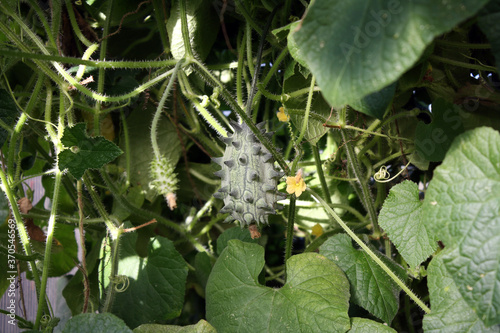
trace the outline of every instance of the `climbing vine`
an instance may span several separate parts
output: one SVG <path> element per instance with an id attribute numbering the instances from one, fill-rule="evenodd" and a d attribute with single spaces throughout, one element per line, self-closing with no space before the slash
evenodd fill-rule
<path id="1" fill-rule="evenodd" d="M 498 65 L 497 0 L 407 3 L 400 1 L 379 2 L 195 0 L 101 1 L 27 1 L 0 2 L 0 108 L 1 180 L 0 267 L 10 278 L 0 281 L 0 290 L 12 308 L 0 309 L 7 324 L 33 331 L 86 331 L 106 330 L 143 332 L 162 329 L 223 332 L 472 331 L 499 331 L 498 272 L 500 253 L 499 187 L 500 141 Z M 26 313 L 26 301 L 38 303 L 34 313 Z M 16 288 L 33 282 L 35 293 Z M 55 306 L 54 297 L 65 301 L 65 307 Z M 53 288 L 54 278 L 64 287 Z"/>

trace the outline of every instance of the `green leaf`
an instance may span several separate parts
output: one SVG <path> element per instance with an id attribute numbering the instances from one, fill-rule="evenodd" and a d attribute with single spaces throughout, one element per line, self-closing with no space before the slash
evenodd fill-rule
<path id="1" fill-rule="evenodd" d="M 312 2 L 302 22 L 290 31 L 289 42 L 301 50 L 299 58 L 304 59 L 311 71 L 316 77 L 324 96 L 331 105 L 337 107 L 354 102 L 391 84 L 416 63 L 426 48 L 435 37 L 453 28 L 460 22 L 473 15 L 488 1 L 484 0 L 439 1 L 427 0 L 416 2 L 360 0 L 349 1 L 327 0 L 317 0 Z"/>
<path id="2" fill-rule="evenodd" d="M 87 251 L 86 259 L 87 269 L 90 287 L 90 291 L 89 308 L 98 308 L 99 290 L 102 286 L 100 284 L 98 279 L 99 271 L 99 267 L 98 262 L 100 258 L 99 256 L 102 243 L 102 239 L 96 239 L 92 241 L 89 253 Z M 79 269 L 75 274 L 68 282 L 62 291 L 62 294 L 66 302 L 67 307 L 71 310 L 71 314 L 74 315 L 81 314 L 84 302 L 84 295 L 82 291 L 84 290 L 84 278 L 82 273 Z"/>
<path id="3" fill-rule="evenodd" d="M 262 286 L 258 281 L 258 277 L 264 266 L 264 248 L 256 244 L 245 243 L 238 240 L 231 240 L 215 264 L 207 284 L 207 320 L 220 332 L 325 332 L 345 332 L 350 328 L 350 322 L 347 314 L 349 295 L 348 282 L 341 270 L 332 262 L 317 253 L 306 253 L 293 256 L 287 261 L 287 283 L 279 289 Z"/>
<path id="4" fill-rule="evenodd" d="M 208 322 L 204 320 L 200 320 L 197 324 L 193 325 L 185 326 L 163 325 L 157 324 L 144 324 L 134 329 L 132 333 L 218 333 Z"/>
<path id="5" fill-rule="evenodd" d="M 370 115 L 379 119 L 382 119 L 387 109 L 391 103 L 395 93 L 397 84 L 393 83 L 384 88 L 379 91 L 375 92 L 364 97 L 360 100 L 352 102 L 350 105 L 356 110 L 365 114 Z"/>
<path id="6" fill-rule="evenodd" d="M 423 122 L 419 122 L 416 128 L 415 139 L 415 144 L 417 152 L 421 157 L 434 162 L 442 161 L 454 138 L 459 134 L 463 132 L 462 120 L 460 116 L 461 110 L 459 107 L 440 98 L 433 102 L 432 107 L 432 122 L 427 125 Z"/>
<path id="7" fill-rule="evenodd" d="M 4 89 L 0 89 L 0 120 L 3 126 L 0 125 L 0 148 L 3 146 L 9 134 L 9 132 L 3 127 L 6 126 L 11 129 L 15 123 L 19 113 L 16 105 L 10 94 Z"/>
<path id="8" fill-rule="evenodd" d="M 205 289 L 210 273 L 212 269 L 213 265 L 212 261 L 209 256 L 206 252 L 198 252 L 195 257 L 195 271 L 198 282 L 200 283 L 203 289 Z"/>
<path id="9" fill-rule="evenodd" d="M 135 233 L 124 235 L 120 243 L 120 255 L 119 266 L 117 275 L 124 275 L 128 277 L 130 284 L 124 292 L 117 293 L 113 305 L 112 312 L 125 320 L 128 326 L 133 328 L 144 323 L 175 318 L 179 316 L 183 307 L 187 272 L 187 266 L 183 258 L 177 251 L 171 241 L 160 236 L 151 239 L 148 245 L 148 256 L 144 258 L 137 255 L 135 247 L 137 237 Z"/>
<path id="10" fill-rule="evenodd" d="M 118 333 L 132 333 L 131 329 L 127 327 L 123 320 L 110 313 L 94 314 L 96 313 L 83 313 L 85 314 L 80 314 L 68 320 L 62 332 L 65 333 L 93 333 L 97 332 Z"/>
<path id="11" fill-rule="evenodd" d="M 125 195 L 126 200 L 130 203 L 137 207 L 141 207 L 144 202 L 144 192 L 141 186 L 134 186 L 129 188 L 128 192 Z M 121 205 L 117 201 L 113 201 L 113 208 L 112 213 L 115 218 L 119 221 L 125 221 L 131 214 L 129 210 Z"/>
<path id="12" fill-rule="evenodd" d="M 127 119 L 127 124 L 129 131 L 129 147 L 130 151 L 129 156 L 131 163 L 129 173 L 132 186 L 142 185 L 146 200 L 153 201 L 157 196 L 156 191 L 149 187 L 150 178 L 149 173 L 150 162 L 155 157 L 151 145 L 151 139 L 149 135 L 144 135 L 144 133 L 150 133 L 150 128 L 153 117 L 154 108 L 149 107 L 142 111 L 142 106 L 138 106 Z M 176 165 L 181 155 L 181 146 L 177 132 L 173 124 L 166 117 L 162 117 L 159 122 L 158 127 L 157 136 L 160 152 L 164 156 L 174 165 Z M 118 163 L 121 167 L 126 168 L 126 156 L 124 155 L 119 158 Z M 121 149 L 126 150 L 125 144 L 121 145 Z M 124 143 L 125 140 L 120 141 Z"/>
<path id="13" fill-rule="evenodd" d="M 405 181 L 391 188 L 390 192 L 385 201 L 380 212 L 379 219 L 379 223 L 410 267 L 414 268 L 425 260 L 435 251 L 437 244 L 428 234 L 422 216 L 422 204 L 419 199 L 419 192 L 417 184 L 410 181 Z"/>
<path id="14" fill-rule="evenodd" d="M 72 127 L 65 128 L 61 143 L 69 149 L 64 150 L 59 153 L 59 168 L 61 171 L 67 169 L 75 178 L 80 179 L 87 169 L 98 169 L 110 162 L 123 153 L 115 144 L 107 140 L 103 137 L 88 137 L 86 134 L 86 123 L 79 123 Z"/>
<path id="15" fill-rule="evenodd" d="M 432 313 L 424 315 L 423 326 L 424 332 L 428 333 L 447 332 L 500 332 L 500 326 L 493 326 L 488 329 L 473 310 L 469 306 L 460 293 L 453 279 L 447 270 L 443 262 L 443 256 L 442 253 L 432 259 L 428 267 L 428 284 Z"/>
<path id="16" fill-rule="evenodd" d="M 483 322 L 488 326 L 500 323 L 500 136 L 499 132 L 487 127 L 481 127 L 467 132 L 457 137 L 453 142 L 443 162 L 434 172 L 434 176 L 429 185 L 423 205 L 423 217 L 429 231 L 444 243 L 446 252 L 443 256 L 443 261 L 462 296 Z"/>
<path id="17" fill-rule="evenodd" d="M 226 247 L 229 241 L 233 239 L 237 239 L 249 243 L 258 243 L 258 239 L 252 239 L 250 233 L 248 229 L 243 229 L 239 227 L 234 227 L 224 231 L 217 239 L 217 254 L 220 256 L 223 251 Z"/>
<path id="18" fill-rule="evenodd" d="M 351 318 L 351 330 L 347 331 L 350 333 L 387 333 L 392 332 L 396 333 L 395 330 L 385 325 L 369 319 L 363 318 L 353 317 L 355 318 Z"/>
<path id="19" fill-rule="evenodd" d="M 337 264 L 345 273 L 350 283 L 352 297 L 352 301 L 364 308 L 377 317 L 388 323 L 392 321 L 398 310 L 400 289 L 396 284 L 364 251 L 353 248 L 351 238 L 345 234 L 339 234 L 329 238 L 320 248 L 320 253 Z M 401 267 L 378 252 L 380 257 L 389 268 L 399 276 L 403 281 L 406 280 L 406 273 Z"/>
<path id="20" fill-rule="evenodd" d="M 201 60 L 205 60 L 212 48 L 212 46 L 216 39 L 219 28 L 220 19 L 215 11 L 212 1 L 202 0 L 192 0 L 186 2 L 186 11 L 189 35 L 192 47 Z M 181 22 L 179 6 L 179 1 L 177 0 L 172 2 L 171 12 L 167 24 L 167 30 L 169 37 L 172 56 L 176 59 L 182 59 L 185 54 L 184 40 L 182 36 L 181 27 Z"/>
<path id="21" fill-rule="evenodd" d="M 61 243 L 61 247 L 52 245 L 53 251 L 50 262 L 49 277 L 53 277 L 60 276 L 65 274 L 75 267 L 75 262 L 78 262 L 78 247 L 75 240 L 74 225 L 58 224 L 54 231 L 54 237 Z M 39 243 L 43 246 L 43 250 L 45 250 L 45 243 Z"/>
<path id="22" fill-rule="evenodd" d="M 500 72 L 500 30 L 498 27 L 498 22 L 500 19 L 500 0 L 492 0 L 483 8 L 479 14 L 478 21 L 478 25 L 482 31 L 483 31 L 491 45 L 491 49 L 494 55 L 497 68 Z"/>

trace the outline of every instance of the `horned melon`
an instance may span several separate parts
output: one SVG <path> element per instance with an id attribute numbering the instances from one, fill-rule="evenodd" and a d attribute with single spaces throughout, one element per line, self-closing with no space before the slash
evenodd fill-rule
<path id="1" fill-rule="evenodd" d="M 223 213 L 230 213 L 225 222 L 239 221 L 241 226 L 256 224 L 268 224 L 268 215 L 276 213 L 277 201 L 287 196 L 277 190 L 278 180 L 285 174 L 275 168 L 273 155 L 260 142 L 245 123 L 241 124 L 231 122 L 235 132 L 230 136 L 222 139 L 226 145 L 225 154 L 221 157 L 212 160 L 221 166 L 221 170 L 214 173 L 221 178 L 221 188 L 213 196 L 223 200 L 225 205 L 219 212 Z M 256 126 L 264 133 L 264 122 Z M 273 134 L 267 132 L 267 137 Z"/>

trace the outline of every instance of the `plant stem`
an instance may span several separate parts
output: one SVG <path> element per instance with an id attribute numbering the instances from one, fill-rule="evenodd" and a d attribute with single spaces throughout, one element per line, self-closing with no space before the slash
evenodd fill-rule
<path id="1" fill-rule="evenodd" d="M 121 128 L 123 131 L 124 144 L 125 148 L 126 170 L 125 168 L 126 176 L 126 185 L 129 186 L 130 184 L 130 172 L 131 168 L 130 149 L 130 141 L 128 129 L 127 120 L 122 109 L 120 109 L 120 118 L 122 122 L 122 124 Z"/>
<path id="2" fill-rule="evenodd" d="M 57 161 L 56 159 L 54 186 L 51 210 L 50 216 L 48 222 L 47 235 L 45 247 L 42 276 L 41 284 L 40 293 L 38 301 L 38 306 L 34 328 L 38 329 L 45 308 L 44 306 L 46 294 L 46 290 L 48 275 L 50 268 L 52 249 L 53 239 L 55 227 L 57 212 L 57 207 L 60 195 L 59 194 L 60 189 L 61 185 L 62 173 L 58 168 Z"/>
<path id="3" fill-rule="evenodd" d="M 246 31 L 243 35 L 241 41 L 238 37 L 239 46 L 238 44 L 238 64 L 236 74 L 236 97 L 238 105 L 242 108 L 244 108 L 243 98 L 242 87 L 242 81 L 244 66 L 244 56 L 245 42 L 244 44 L 243 40 L 245 37 Z"/>
<path id="4" fill-rule="evenodd" d="M 456 48 L 465 49 L 463 50 L 474 49 L 491 49 L 491 44 L 485 43 L 469 43 L 452 41 L 439 39 L 434 40 L 436 43 L 444 46 L 448 46 Z"/>
<path id="5" fill-rule="evenodd" d="M 162 42 L 163 50 L 166 51 L 168 50 L 170 44 L 167 38 L 168 34 L 167 35 L 166 24 L 167 20 L 165 16 L 164 9 L 163 4 L 164 6 L 164 2 L 160 0 L 153 0 L 154 15 L 155 15 L 156 20 L 159 34 Z"/>
<path id="6" fill-rule="evenodd" d="M 82 254 L 81 265 L 81 269 L 83 277 L 84 290 L 84 301 L 82 309 L 82 314 L 87 312 L 88 303 L 90 295 L 90 289 L 88 277 L 88 272 L 86 262 L 86 249 L 85 245 L 84 222 L 83 202 L 82 185 L 82 181 L 78 179 L 77 184 L 78 205 L 79 225 L 79 234 Z"/>
<path id="7" fill-rule="evenodd" d="M 185 51 L 185 58 L 186 58 L 189 63 L 191 61 L 190 60 L 194 58 L 193 52 L 190 41 L 189 29 L 188 24 L 187 17 L 186 4 L 186 0 L 179 0 L 180 15 L 181 23 L 181 28 L 184 45 Z"/>
<path id="8" fill-rule="evenodd" d="M 247 63 L 249 71 L 253 76 L 255 69 L 254 63 L 253 65 L 252 44 L 252 33 L 250 25 L 247 20 L 245 24 L 245 31 L 246 49 Z M 259 60 L 258 62 L 257 60 L 256 65 L 256 66 L 260 66 Z M 260 49 L 259 52 L 261 51 Z"/>
<path id="9" fill-rule="evenodd" d="M 123 230 L 122 228 L 118 228 L 116 233 L 114 237 L 112 237 L 112 248 L 111 267 L 111 271 L 109 277 L 108 289 L 106 293 L 106 297 L 102 312 L 110 312 L 111 310 L 115 292 L 115 288 L 114 281 L 118 270 L 119 260 L 119 249 L 121 237 Z"/>
<path id="10" fill-rule="evenodd" d="M 443 57 L 436 55 L 430 55 L 429 59 L 437 61 L 459 67 L 469 69 L 473 69 L 483 71 L 487 71 L 497 73 L 497 69 L 493 66 L 481 65 L 472 64 L 459 61 Z"/>
<path id="11" fill-rule="evenodd" d="M 17 51 L 0 48 L 0 55 L 2 55 L 14 58 L 22 58 L 38 60 L 50 62 L 57 62 L 75 65 L 81 65 L 91 67 L 107 69 L 119 69 L 123 68 L 130 69 L 141 69 L 160 68 L 173 66 L 179 61 L 175 59 L 161 60 L 135 61 L 122 61 L 108 60 L 104 61 L 96 60 L 89 60 L 82 58 L 67 57 L 63 56 L 46 54 L 42 54 L 30 52 Z"/>
<path id="12" fill-rule="evenodd" d="M 153 151 L 156 159 L 160 161 L 161 155 L 157 141 L 157 129 L 161 114 L 163 110 L 164 105 L 172 87 L 177 75 L 177 73 L 183 62 L 181 59 L 176 65 L 173 70 L 169 71 L 171 75 L 170 79 L 166 88 L 162 95 L 153 118 L 151 128 L 151 142 Z"/>
<path id="13" fill-rule="evenodd" d="M 88 47 L 92 44 L 82 33 L 76 20 L 72 5 L 70 0 L 65 0 L 66 5 L 66 9 L 69 17 L 71 26 L 74 33 L 83 44 Z M 109 21 L 109 16 L 108 19 Z"/>
<path id="14" fill-rule="evenodd" d="M 296 199 L 295 194 L 294 194 L 290 196 L 290 198 L 289 213 L 287 225 L 286 243 L 285 252 L 285 262 L 291 257 L 293 244 L 294 231 L 295 217 L 295 207 Z"/>
<path id="15" fill-rule="evenodd" d="M 323 167 L 321 161 L 321 159 L 318 148 L 316 145 L 311 145 L 316 165 L 317 174 L 321 184 L 323 192 L 323 195 L 328 203 L 331 204 L 331 196 L 324 176 Z"/>
<path id="16" fill-rule="evenodd" d="M 88 171 L 86 171 L 83 176 L 83 181 L 86 187 L 88 192 L 90 195 L 94 205 L 101 216 L 104 220 L 104 222 L 113 239 L 115 238 L 118 231 L 118 227 L 112 222 L 104 206 L 99 197 L 95 191 L 93 185 L 89 176 L 88 175 Z M 103 174 L 105 173 L 100 173 Z"/>
<path id="17" fill-rule="evenodd" d="M 111 20 L 110 18 L 112 13 L 113 5 L 114 1 L 112 0 L 107 1 L 107 6 L 106 19 L 104 23 L 103 32 L 103 38 L 104 38 L 101 42 L 99 58 L 100 61 L 105 61 L 106 56 L 108 41 L 107 37 L 109 33 L 110 24 Z M 101 105 L 100 101 L 96 101 L 95 106 L 96 113 L 93 115 L 94 119 L 94 135 L 96 136 L 100 135 L 100 117 Z M 102 95 L 104 90 L 105 76 L 105 71 L 103 68 L 99 68 L 98 73 L 97 90 L 97 94 Z"/>
<path id="18" fill-rule="evenodd" d="M 317 200 L 322 204 L 326 212 L 337 221 L 337 222 L 352 239 L 369 255 L 371 259 L 375 261 L 394 282 L 405 291 L 406 294 L 427 314 L 431 312 L 431 310 L 411 291 L 399 277 L 388 268 L 376 254 L 372 252 L 366 244 L 355 234 L 329 206 L 320 196 L 310 189 L 308 187 L 307 191 Z"/>
<path id="19" fill-rule="evenodd" d="M 358 161 L 351 144 L 351 139 L 348 135 L 344 129 L 340 129 L 345 148 L 348 164 L 349 177 L 356 179 L 355 185 L 353 183 L 355 189 L 359 188 L 360 190 L 359 196 L 362 203 L 368 213 L 372 225 L 373 231 L 373 237 L 377 239 L 381 235 L 379 227 L 377 221 L 377 216 L 372 197 L 371 192 L 362 174 Z"/>
<path id="20" fill-rule="evenodd" d="M 0 168 L 0 179 L 1 181 L 0 186 L 6 195 L 10 205 L 11 210 L 15 220 L 16 224 L 17 231 L 26 256 L 30 257 L 34 255 L 33 254 L 29 241 L 29 237 L 27 232 L 21 215 L 19 209 L 18 205 L 11 187 L 8 182 L 6 174 L 4 172 L 3 168 Z M 30 266 L 34 279 L 36 287 L 38 294 L 40 290 L 40 278 L 34 260 L 29 261 Z"/>
<path id="21" fill-rule="evenodd" d="M 33 110 L 39 101 L 39 94 L 43 85 L 43 75 L 39 75 L 36 82 L 34 90 L 25 110 L 21 114 L 15 126 L 11 136 L 8 149 L 7 170 L 8 176 L 10 181 L 17 181 L 14 176 L 14 170 L 15 154 L 18 147 L 17 142 L 28 116 Z"/>
<path id="22" fill-rule="evenodd" d="M 309 93 L 307 101 L 305 113 L 303 117 L 303 119 L 301 131 L 297 140 L 297 143 L 300 144 L 305 134 L 307 128 L 312 101 L 312 96 L 314 91 L 315 81 L 315 77 L 316 76 L 312 75 L 311 84 L 310 83 Z"/>

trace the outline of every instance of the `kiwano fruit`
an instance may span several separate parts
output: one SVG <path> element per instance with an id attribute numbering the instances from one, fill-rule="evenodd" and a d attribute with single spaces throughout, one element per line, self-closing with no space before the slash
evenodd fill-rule
<path id="1" fill-rule="evenodd" d="M 222 139 L 226 146 L 223 157 L 213 158 L 213 161 L 221 166 L 221 170 L 214 173 L 221 178 L 221 187 L 218 192 L 214 193 L 214 197 L 223 200 L 225 205 L 219 212 L 223 213 L 231 213 L 224 222 L 239 221 L 241 226 L 256 224 L 268 224 L 268 215 L 276 213 L 277 201 L 287 196 L 277 190 L 278 181 L 285 174 L 275 168 L 273 155 L 260 142 L 245 123 L 241 124 L 231 122 L 235 132 L 230 136 Z M 264 133 L 264 122 L 256 125 Z M 269 137 L 273 133 L 265 133 Z"/>

